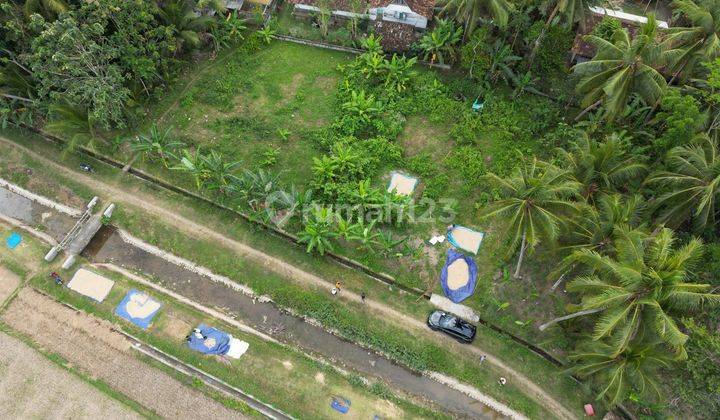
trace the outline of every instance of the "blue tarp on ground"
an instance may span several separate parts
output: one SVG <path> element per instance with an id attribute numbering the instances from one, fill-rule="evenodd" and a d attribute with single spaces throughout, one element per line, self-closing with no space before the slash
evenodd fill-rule
<path id="1" fill-rule="evenodd" d="M 476 283 L 477 271 L 477 266 L 472 258 L 450 248 L 447 253 L 447 257 L 446 262 L 441 272 L 441 286 L 446 296 L 455 303 L 458 303 L 465 299 L 473 294 Z M 448 273 L 450 265 L 460 259 L 465 260 L 468 270 L 468 282 L 456 289 L 452 289 L 448 283 Z"/>
<path id="2" fill-rule="evenodd" d="M 6 240 L 6 244 L 9 249 L 14 249 L 21 243 L 22 239 L 21 235 L 18 234 L 14 232 L 10 234 Z"/>
<path id="3" fill-rule="evenodd" d="M 190 334 L 190 338 L 187 345 L 192 349 L 205 354 L 223 355 L 227 353 L 230 347 L 230 342 L 231 336 L 224 332 L 208 326 L 201 324 L 197 328 L 199 329 L 201 334 L 204 337 L 197 337 L 194 332 Z"/>
<path id="4" fill-rule="evenodd" d="M 330 406 L 335 410 L 343 414 L 345 414 L 349 412 L 351 403 L 348 399 L 342 398 L 337 398 L 333 397 Z"/>
<path id="5" fill-rule="evenodd" d="M 115 314 L 144 329 L 148 328 L 161 306 L 160 303 L 145 293 L 132 288 L 115 309 Z"/>

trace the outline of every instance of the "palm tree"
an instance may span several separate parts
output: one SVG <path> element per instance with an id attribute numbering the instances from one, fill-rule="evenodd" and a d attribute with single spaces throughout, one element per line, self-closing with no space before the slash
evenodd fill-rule
<path id="1" fill-rule="evenodd" d="M 510 240 L 510 252 L 514 253 L 520 243 L 520 252 L 514 276 L 519 277 L 523 258 L 528 247 L 532 250 L 541 240 L 551 242 L 555 241 L 564 222 L 562 215 L 571 214 L 577 210 L 577 206 L 568 199 L 577 193 L 578 184 L 570 178 L 569 173 L 549 164 L 543 163 L 534 158 L 532 161 L 525 162 L 513 175 L 505 179 L 489 172 L 484 178 L 502 191 L 502 198 L 485 208 L 481 215 L 482 218 L 499 217 L 507 219 Z"/>
<path id="2" fill-rule="evenodd" d="M 171 169 L 189 173 L 193 178 L 198 190 L 202 189 L 209 177 L 209 173 L 205 165 L 205 160 L 199 147 L 194 152 L 184 149 L 180 160 L 180 164 L 173 167 Z"/>
<path id="3" fill-rule="evenodd" d="M 670 28 L 664 41 L 666 48 L 671 49 L 673 58 L 670 62 L 673 73 L 673 80 L 682 73 L 690 74 L 695 67 L 697 63 L 710 61 L 720 55 L 720 3 L 714 1 L 674 0 L 671 5 L 676 9 L 691 23 L 691 27 L 676 27 Z"/>
<path id="4" fill-rule="evenodd" d="M 583 378 L 592 377 L 603 388 L 596 398 L 599 400 L 606 399 L 612 407 L 623 402 L 632 391 L 643 395 L 653 394 L 660 397 L 660 388 L 656 380 L 659 368 L 670 368 L 677 358 L 668 353 L 663 343 L 655 341 L 645 341 L 634 343 L 618 354 L 612 346 L 603 342 L 589 341 L 580 344 L 570 357 L 574 364 L 568 371 Z"/>
<path id="5" fill-rule="evenodd" d="M 603 253 L 613 252 L 613 233 L 616 226 L 627 226 L 634 229 L 643 226 L 645 211 L 645 199 L 640 195 L 624 196 L 620 194 L 601 194 L 593 204 L 580 206 L 577 216 L 567 219 L 568 232 L 562 237 L 563 249 L 567 250 L 588 249 Z M 550 290 L 555 290 L 561 283 L 567 274 L 574 269 L 574 264 L 568 260 L 573 259 L 572 254 L 561 261 L 557 268 L 550 273 L 548 277 L 556 280 Z M 548 325 L 541 328 L 545 329 Z"/>
<path id="6" fill-rule="evenodd" d="M 99 140 L 104 141 L 97 134 L 93 120 L 88 114 L 86 110 L 80 107 L 67 104 L 61 104 L 58 103 L 50 105 L 48 112 L 50 119 L 44 128 L 49 132 L 60 136 L 67 140 L 67 149 L 72 150 L 79 146 L 85 146 L 94 147 L 95 140 Z"/>
<path id="7" fill-rule="evenodd" d="M 200 33 L 207 31 L 210 26 L 213 22 L 213 18 L 209 16 L 198 16 L 195 12 L 195 2 L 188 0 L 163 0 L 157 2 L 157 15 L 164 25 L 166 25 L 173 33 L 177 39 L 176 51 L 180 52 L 186 49 L 193 49 L 197 47 L 201 44 Z"/>
<path id="8" fill-rule="evenodd" d="M 513 5 L 506 0 L 447 0 L 442 12 L 444 14 L 452 13 L 457 21 L 463 24 L 464 28 L 464 35 L 466 38 L 470 36 L 474 30 L 483 13 L 486 12 L 490 14 L 494 22 L 498 27 L 503 28 L 507 25 L 509 13 Z"/>
<path id="9" fill-rule="evenodd" d="M 587 201 L 592 202 L 597 193 L 611 193 L 646 172 L 646 165 L 637 161 L 636 157 L 627 154 L 627 147 L 630 143 L 623 133 L 614 133 L 602 141 L 591 139 L 585 131 L 579 131 L 577 140 L 571 143 L 569 148 L 558 148 L 557 151 L 562 167 L 568 169 L 582 186 L 580 193 Z"/>
<path id="10" fill-rule="evenodd" d="M 654 104 L 660 99 L 667 86 L 666 79 L 655 69 L 663 64 L 665 57 L 656 40 L 657 25 L 655 17 L 651 15 L 632 40 L 626 27 L 616 31 L 611 42 L 594 35 L 587 35 L 585 39 L 597 47 L 597 52 L 593 60 L 574 65 L 574 73 L 582 78 L 576 87 L 577 92 L 584 95 L 581 103 L 586 109 L 578 115 L 577 119 L 600 104 L 604 105 L 606 118 L 612 119 L 623 113 L 631 95 L 636 94 L 648 104 Z"/>
<path id="11" fill-rule="evenodd" d="M 531 53 L 528 60 L 528 69 L 531 68 L 538 50 L 545 36 L 551 25 L 553 25 L 558 14 L 563 15 L 566 25 L 570 26 L 576 22 L 580 22 L 580 26 L 584 26 L 584 18 L 587 11 L 590 7 L 601 2 L 598 0 L 551 0 L 550 5 L 554 2 L 554 6 L 546 21 L 544 26 L 534 43 Z"/>
<path id="12" fill-rule="evenodd" d="M 614 252 L 608 256 L 589 249 L 576 250 L 565 264 L 577 264 L 587 269 L 587 274 L 575 277 L 565 288 L 569 291 L 581 294 L 582 300 L 576 313 L 562 318 L 566 319 L 584 314 L 599 313 L 592 337 L 596 341 L 607 338 L 615 356 L 627 349 L 631 341 L 639 335 L 652 333 L 680 355 L 684 355 L 684 347 L 687 337 L 677 326 L 675 316 L 684 315 L 696 309 L 720 303 L 720 295 L 710 293 L 710 285 L 690 282 L 691 271 L 703 252 L 702 242 L 695 238 L 679 248 L 674 248 L 675 238 L 673 231 L 667 228 L 661 228 L 652 235 L 638 229 L 633 230 L 620 226 L 614 230 Z"/>
<path id="13" fill-rule="evenodd" d="M 175 158 L 174 152 L 186 145 L 182 142 L 174 140 L 170 137 L 171 127 L 162 132 L 158 128 L 156 124 L 153 124 L 148 134 L 137 136 L 130 146 L 131 150 L 137 153 L 141 153 L 152 158 L 159 158 L 163 164 L 165 168 L 169 168 L 168 158 Z"/>
<path id="14" fill-rule="evenodd" d="M 656 208 L 662 209 L 659 215 L 659 222 L 677 226 L 691 217 L 696 233 L 708 226 L 714 226 L 717 214 L 716 201 L 720 195 L 720 156 L 716 142 L 711 139 L 705 133 L 697 136 L 691 144 L 677 147 L 668 152 L 666 160 L 668 170 L 655 173 L 646 182 L 651 185 L 658 185 L 667 189 L 667 192 L 658 197 L 655 201 Z"/>
<path id="15" fill-rule="evenodd" d="M 62 0 L 26 0 L 24 6 L 24 12 L 27 17 L 31 16 L 33 14 L 40 14 L 47 21 L 54 21 L 62 13 L 68 11 L 69 8 L 67 3 Z"/>
<path id="16" fill-rule="evenodd" d="M 20 101 L 26 103 L 33 103 L 36 89 L 35 84 L 32 78 L 32 72 L 21 64 L 14 60 L 9 60 L 5 66 L 0 67 L 0 96 L 7 99 Z"/>
<path id="17" fill-rule="evenodd" d="M 627 226 L 634 229 L 642 226 L 644 220 L 645 200 L 641 195 L 624 196 L 620 194 L 602 194 L 595 202 L 594 206 L 588 205 L 582 206 L 577 216 L 568 220 L 568 234 L 563 238 L 564 248 L 569 250 L 586 249 L 594 250 L 601 253 L 610 253 L 613 249 L 613 233 L 616 226 Z"/>
<path id="18" fill-rule="evenodd" d="M 430 32 L 425 34 L 421 39 L 418 46 L 424 51 L 424 61 L 430 59 L 431 64 L 437 60 L 441 65 L 445 63 L 445 56 L 453 57 L 455 52 L 453 47 L 462 39 L 462 27 L 455 29 L 453 22 L 446 19 L 436 19 L 436 27 Z"/>

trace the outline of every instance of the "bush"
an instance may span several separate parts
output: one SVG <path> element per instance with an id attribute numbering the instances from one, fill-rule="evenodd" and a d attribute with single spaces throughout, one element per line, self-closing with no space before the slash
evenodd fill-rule
<path id="1" fill-rule="evenodd" d="M 592 34 L 606 40 L 610 41 L 614 33 L 622 27 L 619 20 L 608 16 L 604 16 L 600 23 L 597 24 L 593 29 Z"/>
<path id="2" fill-rule="evenodd" d="M 565 73 L 567 52 L 571 48 L 575 34 L 568 28 L 559 25 L 555 25 L 548 28 L 538 51 L 533 65 L 537 72 L 544 75 L 551 75 L 560 72 Z M 544 25 L 543 21 L 538 21 L 529 29 L 530 39 L 534 39 L 539 35 L 541 30 Z"/>

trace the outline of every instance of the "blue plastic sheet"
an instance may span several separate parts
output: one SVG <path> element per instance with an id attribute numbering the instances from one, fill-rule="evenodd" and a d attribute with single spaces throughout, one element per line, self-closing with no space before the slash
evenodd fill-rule
<path id="1" fill-rule="evenodd" d="M 6 244 L 9 249 L 14 249 L 21 243 L 22 239 L 21 235 L 18 234 L 13 232 L 9 236 L 6 240 Z"/>
<path id="2" fill-rule="evenodd" d="M 475 288 L 477 275 L 477 266 L 475 262 L 472 258 L 450 248 L 447 253 L 447 257 L 446 262 L 441 272 L 441 286 L 446 296 L 455 303 L 459 303 L 473 294 Z M 459 288 L 454 290 L 449 287 L 448 282 L 448 267 L 458 259 L 464 259 L 468 267 L 468 282 Z"/>
<path id="3" fill-rule="evenodd" d="M 229 351 L 231 336 L 224 332 L 208 326 L 204 324 L 201 324 L 197 327 L 200 331 L 202 337 L 197 337 L 193 331 L 190 335 L 190 338 L 187 345 L 194 350 L 206 354 L 224 355 Z"/>
<path id="4" fill-rule="evenodd" d="M 147 329 L 160 308 L 159 302 L 153 299 L 146 294 L 135 289 L 131 289 L 115 309 L 115 314 L 129 321 L 143 329 Z M 133 305 L 143 306 L 148 305 L 147 307 L 152 309 L 151 313 L 144 317 L 133 317 L 128 311 L 128 304 L 134 301 Z"/>
<path id="5" fill-rule="evenodd" d="M 347 414 L 350 409 L 351 404 L 349 400 L 344 398 L 341 399 L 337 398 L 333 398 L 330 405 L 333 409 L 343 414 Z"/>

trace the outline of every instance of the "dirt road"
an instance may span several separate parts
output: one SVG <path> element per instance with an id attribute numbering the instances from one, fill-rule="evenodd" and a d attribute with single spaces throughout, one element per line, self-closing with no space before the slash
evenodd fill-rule
<path id="1" fill-rule="evenodd" d="M 121 335 L 111 330 L 111 324 L 83 313 L 79 313 L 29 288 L 24 288 L 7 308 L 1 319 L 11 327 L 29 337 L 43 347 L 63 357 L 83 372 L 100 379 L 119 392 L 162 417 L 177 419 L 222 418 L 244 418 L 241 414 L 231 410 L 203 394 L 184 385 L 169 375 L 142 362 L 131 354 L 130 343 Z"/>
<path id="2" fill-rule="evenodd" d="M 164 204 L 149 194 L 138 192 L 131 193 L 80 172 L 69 169 L 42 155 L 0 136 L 0 141 L 29 155 L 57 171 L 82 183 L 91 188 L 99 195 L 108 198 L 117 203 L 130 205 L 139 208 L 164 220 L 190 236 L 205 238 L 213 241 L 284 277 L 303 284 L 325 288 L 333 287 L 334 281 L 328 281 L 273 256 L 269 255 L 173 212 L 163 207 Z M 560 418 L 573 419 L 577 417 L 533 382 L 503 362 L 486 350 L 476 346 L 472 347 L 464 346 L 460 351 L 472 351 L 476 356 L 487 355 L 487 363 L 495 365 L 512 382 Z M 383 303 L 366 299 L 365 304 L 383 316 L 392 318 L 404 325 L 425 331 L 426 327 L 423 322 L 399 312 Z M 360 302 L 360 296 L 348 290 L 344 290 L 340 297 L 351 301 Z M 433 335 L 446 346 L 448 341 L 437 335 Z"/>

